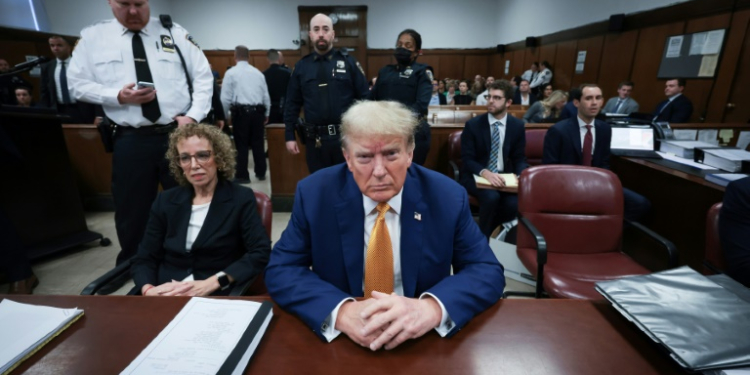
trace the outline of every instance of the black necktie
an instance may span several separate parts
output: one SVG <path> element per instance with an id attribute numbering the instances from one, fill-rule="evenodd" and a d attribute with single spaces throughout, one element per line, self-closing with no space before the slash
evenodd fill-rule
<path id="1" fill-rule="evenodd" d="M 321 116 L 328 122 L 332 121 L 330 114 L 330 108 L 328 91 L 329 73 L 327 68 L 326 57 L 324 56 L 318 55 L 315 60 L 318 65 L 317 75 L 317 79 L 319 87 L 320 109 Z M 322 123 L 317 125 L 323 125 Z"/>
<path id="2" fill-rule="evenodd" d="M 65 63 L 63 60 L 61 63 L 60 77 L 59 75 L 61 93 L 63 104 L 71 104 L 71 100 L 70 98 L 67 80 Z"/>
<path id="3" fill-rule="evenodd" d="M 132 45 L 137 81 L 154 82 L 150 71 L 146 54 L 142 39 L 140 36 L 138 31 L 135 31 L 132 39 Z M 141 104 L 143 116 L 154 123 L 162 116 L 159 108 L 157 98 L 149 102 Z"/>

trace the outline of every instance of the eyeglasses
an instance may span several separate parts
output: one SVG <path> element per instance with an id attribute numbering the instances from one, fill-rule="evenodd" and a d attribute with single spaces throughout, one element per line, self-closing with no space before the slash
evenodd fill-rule
<path id="1" fill-rule="evenodd" d="M 179 154 L 179 162 L 181 166 L 187 166 L 191 164 L 193 156 L 195 158 L 198 164 L 202 164 L 207 162 L 210 160 L 212 153 L 210 150 L 198 151 L 194 155 L 186 154 Z"/>
<path id="2" fill-rule="evenodd" d="M 487 100 L 499 101 L 505 99 L 502 97 L 498 96 L 484 95 L 484 98 Z"/>

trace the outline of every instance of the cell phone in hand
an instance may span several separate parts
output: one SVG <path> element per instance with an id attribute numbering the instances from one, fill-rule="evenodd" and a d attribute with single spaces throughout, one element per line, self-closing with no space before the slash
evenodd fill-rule
<path id="1" fill-rule="evenodd" d="M 149 82 L 142 81 L 138 81 L 137 84 L 136 89 L 138 90 L 146 88 L 154 89 L 155 87 L 153 83 Z"/>

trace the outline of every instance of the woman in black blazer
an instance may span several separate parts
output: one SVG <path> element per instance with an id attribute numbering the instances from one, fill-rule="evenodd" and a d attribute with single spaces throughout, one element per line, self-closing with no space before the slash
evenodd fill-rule
<path id="1" fill-rule="evenodd" d="M 174 131 L 171 135 L 167 155 L 172 173 L 181 186 L 160 193 L 153 204 L 147 228 L 131 269 L 136 288 L 141 294 L 151 296 L 187 295 L 191 296 L 226 295 L 234 283 L 242 283 L 260 274 L 268 262 L 270 253 L 270 242 L 257 211 L 254 193 L 251 189 L 232 182 L 235 172 L 235 153 L 229 138 L 216 127 L 202 124 L 189 124 Z"/>

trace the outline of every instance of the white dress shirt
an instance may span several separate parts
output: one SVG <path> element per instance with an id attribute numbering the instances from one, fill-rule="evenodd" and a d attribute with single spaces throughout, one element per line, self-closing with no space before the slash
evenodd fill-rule
<path id="1" fill-rule="evenodd" d="M 393 240 L 401 238 L 401 229 L 400 220 L 403 186 L 401 191 L 387 202 L 391 208 L 385 213 L 385 223 L 391 240 L 393 255 L 394 277 L 394 293 L 400 296 L 404 295 L 402 275 L 401 271 L 400 244 L 400 240 Z M 370 237 L 378 216 L 378 212 L 376 208 L 379 203 L 364 195 L 363 196 L 363 202 L 365 215 L 364 226 L 365 233 L 364 240 L 364 260 L 367 256 L 367 247 Z M 354 298 L 348 298 L 341 301 L 335 308 L 327 318 L 323 324 L 321 331 L 322 335 L 330 342 L 342 332 L 334 328 L 339 310 L 342 304 L 348 301 L 354 301 Z M 455 325 L 449 316 L 443 304 L 437 297 L 430 293 L 423 293 L 419 298 L 421 299 L 427 296 L 434 298 L 438 303 L 442 312 L 441 324 L 434 329 L 443 337 L 446 336 Z M 365 265 L 363 262 L 363 276 L 362 287 L 364 291 L 364 275 Z"/>
<path id="2" fill-rule="evenodd" d="M 539 87 L 542 88 L 548 83 L 551 82 L 552 77 L 552 73 L 549 69 L 545 68 L 540 72 L 539 72 L 532 82 L 530 82 L 530 87 L 533 88 Z"/>
<path id="3" fill-rule="evenodd" d="M 586 124 L 578 115 L 577 118 L 579 126 L 581 141 L 581 146 L 583 149 L 584 140 L 587 130 L 586 125 L 591 125 L 592 143 L 591 153 L 594 154 L 594 150 L 596 142 L 595 141 L 596 137 L 595 132 L 595 125 L 594 127 L 595 120 L 590 123 L 592 124 Z"/>
<path id="4" fill-rule="evenodd" d="M 135 127 L 147 126 L 154 124 L 143 116 L 141 106 L 137 104 L 120 104 L 117 97 L 124 85 L 137 82 L 132 46 L 133 33 L 126 28 L 115 19 L 109 19 L 83 29 L 68 69 L 68 84 L 78 100 L 102 105 L 105 113 L 111 120 L 120 125 Z M 186 30 L 176 23 L 171 30 L 174 38 L 170 37 L 169 30 L 163 27 L 157 18 L 151 17 L 147 25 L 140 32 L 157 95 L 161 116 L 155 123 L 160 124 L 169 124 L 177 115 L 186 115 L 198 121 L 203 120 L 210 109 L 213 92 L 213 77 L 206 58 L 198 46 L 190 41 L 190 37 Z M 185 59 L 187 70 L 192 80 L 194 90 L 191 103 L 187 82 L 181 61 L 175 49 L 163 48 L 165 37 L 178 46 Z"/>
<path id="5" fill-rule="evenodd" d="M 513 104 L 530 105 L 530 100 L 531 94 L 529 93 L 528 92 L 524 98 L 524 93 L 519 93 L 520 99 L 521 99 L 521 103 L 515 103 Z"/>
<path id="6" fill-rule="evenodd" d="M 475 101 L 475 105 L 487 105 L 487 100 L 485 99 L 485 95 L 488 95 L 488 90 L 485 90 L 476 97 Z"/>
<path id="7" fill-rule="evenodd" d="M 271 102 L 265 77 L 258 69 L 251 65 L 246 61 L 238 61 L 234 67 L 226 72 L 222 82 L 221 97 L 221 101 L 228 118 L 230 108 L 232 104 L 257 106 L 255 105 L 261 105 L 265 106 L 265 116 L 269 117 Z"/>
<path id="8" fill-rule="evenodd" d="M 62 67 L 62 63 L 65 62 L 66 72 L 66 77 L 68 72 L 68 68 L 70 65 L 71 57 L 66 58 L 68 59 L 63 60 L 57 59 L 54 75 L 56 90 L 57 103 L 63 103 L 64 101 L 62 95 L 60 80 L 60 75 Z M 75 103 L 75 97 L 71 88 L 70 84 L 68 79 L 68 89 L 69 93 L 70 103 L 71 104 Z"/>
<path id="9" fill-rule="evenodd" d="M 500 140 L 498 153 L 499 152 L 497 165 L 497 169 L 499 173 L 503 173 L 504 167 L 504 163 L 502 151 L 503 149 L 505 130 L 505 126 L 507 122 L 507 110 L 504 116 L 499 119 L 495 118 L 492 114 L 488 113 L 488 116 L 490 132 L 491 137 L 495 123 L 499 121 L 499 126 L 498 128 Z M 491 139 L 490 137 L 490 145 L 491 143 Z M 480 171 L 481 176 L 482 171 Z M 491 154 L 490 157 L 491 160 Z"/>
<path id="10" fill-rule="evenodd" d="M 208 213 L 211 202 L 203 204 L 197 205 L 192 205 L 191 211 L 191 215 L 189 219 L 186 240 L 186 249 L 188 253 L 192 250 L 192 246 L 196 239 L 204 223 Z"/>
<path id="11" fill-rule="evenodd" d="M 432 95 L 429 104 L 429 106 L 436 106 L 440 105 L 439 95 L 441 95 L 440 93 L 436 93 Z"/>

